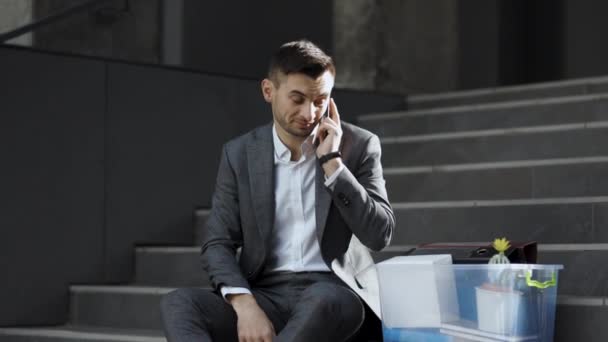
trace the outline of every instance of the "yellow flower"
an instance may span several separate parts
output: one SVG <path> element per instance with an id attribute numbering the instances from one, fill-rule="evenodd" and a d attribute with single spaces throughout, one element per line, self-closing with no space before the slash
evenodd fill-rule
<path id="1" fill-rule="evenodd" d="M 493 248 L 497 250 L 500 253 L 504 253 L 509 247 L 510 249 L 510 244 L 508 240 L 504 237 L 501 239 L 495 239 L 493 243 Z"/>

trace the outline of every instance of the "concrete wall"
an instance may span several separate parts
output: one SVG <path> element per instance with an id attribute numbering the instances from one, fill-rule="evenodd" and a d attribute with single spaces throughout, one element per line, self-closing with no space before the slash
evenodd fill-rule
<path id="1" fill-rule="evenodd" d="M 278 0 L 270 0 L 261 2 L 242 0 L 208 1 L 188 0 L 183 3 L 184 13 L 183 66 L 209 72 L 226 74 L 235 76 L 259 78 L 265 74 L 269 57 L 283 42 L 306 37 L 315 42 L 331 54 L 333 50 L 332 43 L 332 2 L 325 0 L 311 0 L 300 3 Z"/>
<path id="2" fill-rule="evenodd" d="M 357 89 L 376 89 L 382 91 L 406 93 L 436 91 L 453 89 L 458 86 L 458 3 L 454 1 L 437 1 L 403 0 L 398 1 L 344 0 L 334 0 L 334 36 L 335 56 L 338 66 L 347 77 L 338 80 L 340 85 Z"/>
<path id="3" fill-rule="evenodd" d="M 122 59 L 131 61 L 175 65 L 202 71 L 248 78 L 261 76 L 265 71 L 268 56 L 281 42 L 304 37 L 315 41 L 334 56 L 339 70 L 337 85 L 353 89 L 405 93 L 435 92 L 536 82 L 608 74 L 608 68 L 604 62 L 608 56 L 608 49 L 604 43 L 608 23 L 603 19 L 607 4 L 592 0 L 398 0 L 309 0 L 305 6 L 294 7 L 293 3 L 277 0 L 258 2 L 239 0 L 208 2 L 196 0 L 131 0 L 129 11 L 123 13 L 124 0 L 113 0 L 101 9 L 94 9 L 36 32 L 33 44 L 42 49 Z M 13 28 L 17 25 L 47 15 L 79 1 L 75 0 L 23 1 L 7 0 L 0 3 L 0 28 Z M 25 36 L 11 43 L 28 44 L 32 38 Z"/>
<path id="4" fill-rule="evenodd" d="M 564 74 L 565 78 L 585 77 L 597 75 L 608 75 L 608 44 L 606 44 L 608 37 L 608 20 L 606 20 L 606 14 L 608 10 L 608 3 L 603 1 L 585 0 L 576 1 L 572 0 L 566 0 L 564 14 Z"/>
<path id="5" fill-rule="evenodd" d="M 336 59 L 346 77 L 338 81 L 344 86 L 360 89 L 375 89 L 406 93 L 435 92 L 528 83 L 608 74 L 608 66 L 604 62 L 608 57 L 608 46 L 604 43 L 608 30 L 608 23 L 604 18 L 608 5 L 598 1 L 550 0 L 469 0 L 465 1 L 421 0 L 386 1 L 356 0 L 334 0 L 334 42 Z"/>
<path id="6" fill-rule="evenodd" d="M 34 46 L 46 50 L 120 59 L 137 62 L 156 63 L 161 62 L 161 0 L 130 0 L 128 10 L 124 7 L 125 1 L 119 0 L 113 0 L 100 7 L 96 7 L 44 27 L 35 32 Z M 34 5 L 34 18 L 41 18 L 58 12 L 75 4 L 82 3 L 82 0 L 52 0 L 50 1 L 36 1 Z"/>
<path id="7" fill-rule="evenodd" d="M 0 287 L 0 325 L 44 325 L 65 323 L 68 305 L 68 284 L 125 283 L 132 279 L 133 247 L 138 244 L 153 245 L 193 245 L 192 213 L 195 207 L 209 207 L 221 145 L 230 138 L 271 120 L 269 108 L 262 98 L 258 80 L 230 78 L 178 70 L 36 52 L 25 49 L 0 47 L 0 65 L 3 123 L 0 127 L 0 153 L 3 159 L 0 171 L 0 268 L 3 272 Z M 402 97 L 336 90 L 335 97 L 343 117 L 347 121 L 362 113 L 404 109 Z"/>
<path id="8" fill-rule="evenodd" d="M 333 7 L 334 16 L 333 25 L 333 37 L 334 53 L 333 57 L 340 74 L 336 81 L 336 85 L 353 89 L 376 89 L 377 64 L 380 57 L 377 49 L 382 39 L 376 27 L 378 21 L 379 11 L 376 4 L 376 0 L 333 0 Z"/>
<path id="9" fill-rule="evenodd" d="M 103 62 L 34 54 L 0 47 L 0 91 L 2 95 L 0 135 L 0 153 L 3 157 L 0 173 L 0 267 L 2 274 L 0 285 L 0 325 L 63 323 L 67 314 L 68 284 L 102 280 L 104 247 L 104 139 L 104 84 L 105 68 Z"/>
<path id="10" fill-rule="evenodd" d="M 499 39 L 500 29 L 500 8 L 498 1 L 480 0 L 460 1 L 457 11 L 457 36 L 458 40 L 455 58 L 458 62 L 457 68 L 458 70 L 453 89 L 463 89 L 497 85 L 501 83 L 500 76 L 500 63 L 502 59 L 500 55 L 501 40 Z"/>

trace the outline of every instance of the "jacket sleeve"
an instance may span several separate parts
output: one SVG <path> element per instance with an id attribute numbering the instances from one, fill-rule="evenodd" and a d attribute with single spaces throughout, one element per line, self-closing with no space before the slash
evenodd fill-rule
<path id="1" fill-rule="evenodd" d="M 357 166 L 352 171 L 345 167 L 341 172 L 336 180 L 334 190 L 329 190 L 334 204 L 338 209 L 342 217 L 355 236 L 367 247 L 378 252 L 389 244 L 395 227 L 395 219 L 393 211 L 389 203 L 381 163 L 381 146 L 377 135 L 373 135 L 364 143 L 364 148 Z"/>
<path id="2" fill-rule="evenodd" d="M 243 240 L 241 228 L 238 199 L 238 187 L 234 170 L 230 163 L 226 145 L 222 150 L 214 194 L 212 200 L 212 208 L 203 233 L 203 241 L 201 251 L 201 260 L 203 268 L 208 274 L 213 288 L 217 290 L 222 286 L 242 287 L 249 289 L 250 287 L 239 266 L 236 256 L 237 249 L 242 246 Z"/>

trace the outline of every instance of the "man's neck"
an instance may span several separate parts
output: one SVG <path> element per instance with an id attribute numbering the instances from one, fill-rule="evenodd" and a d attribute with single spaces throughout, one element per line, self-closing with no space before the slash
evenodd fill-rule
<path id="1" fill-rule="evenodd" d="M 295 137 L 282 130 L 279 125 L 276 125 L 277 129 L 276 128 L 277 134 L 282 143 L 290 150 L 291 154 L 291 161 L 296 161 L 300 159 L 302 154 L 301 146 L 306 139 L 305 137 Z"/>

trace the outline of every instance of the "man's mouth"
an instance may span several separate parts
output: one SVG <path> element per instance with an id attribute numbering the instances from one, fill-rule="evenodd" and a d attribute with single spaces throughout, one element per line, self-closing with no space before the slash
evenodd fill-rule
<path id="1" fill-rule="evenodd" d="M 302 128 L 308 128 L 312 127 L 314 123 L 304 122 L 296 122 L 297 125 Z"/>

